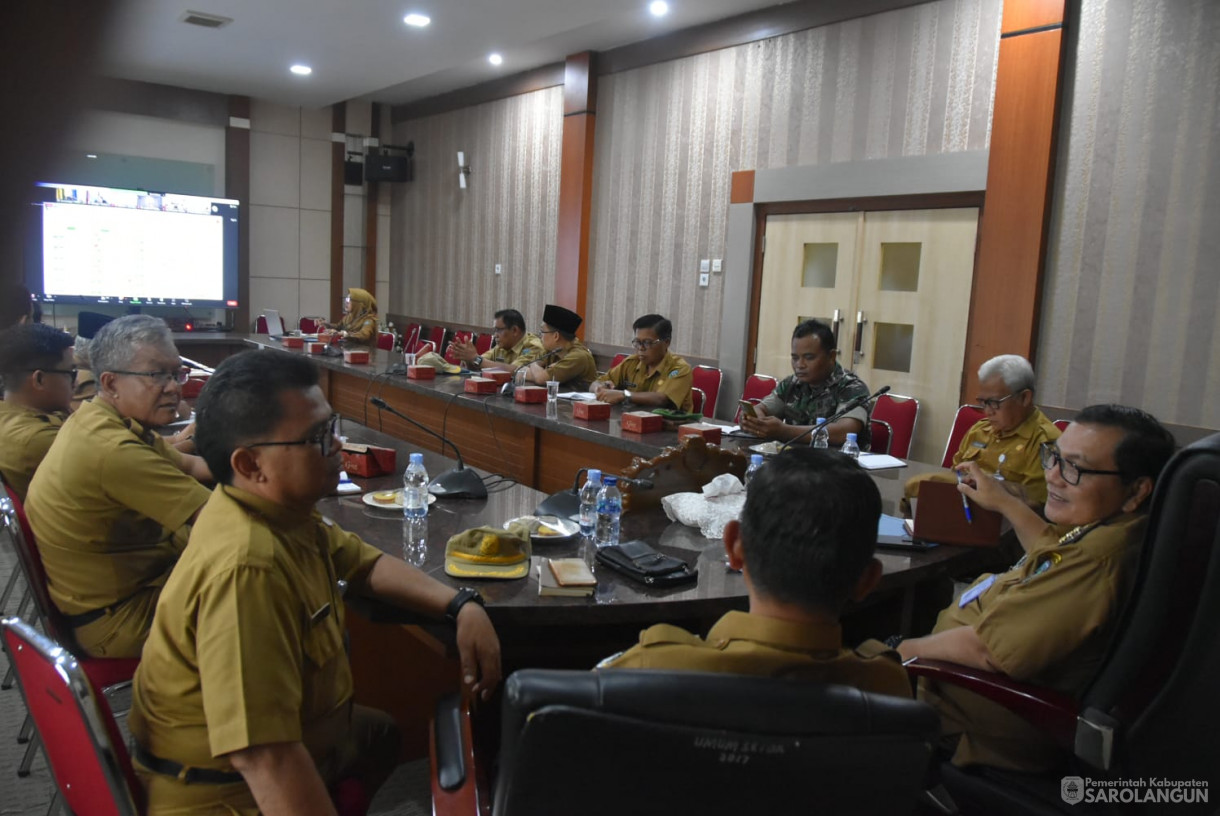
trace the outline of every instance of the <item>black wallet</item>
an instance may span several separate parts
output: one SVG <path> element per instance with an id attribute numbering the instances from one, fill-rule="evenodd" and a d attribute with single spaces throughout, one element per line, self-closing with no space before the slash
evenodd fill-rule
<path id="1" fill-rule="evenodd" d="M 696 581 L 699 573 L 680 559 L 661 553 L 642 541 L 634 540 L 617 545 L 597 549 L 596 557 L 599 562 L 633 579 L 649 586 L 672 586 Z"/>

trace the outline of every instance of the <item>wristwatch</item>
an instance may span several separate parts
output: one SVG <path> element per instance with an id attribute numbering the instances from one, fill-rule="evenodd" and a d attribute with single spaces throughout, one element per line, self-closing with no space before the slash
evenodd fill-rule
<path id="1" fill-rule="evenodd" d="M 623 389 L 624 403 L 630 404 L 632 401 L 632 394 L 630 390 Z"/>
<path id="2" fill-rule="evenodd" d="M 476 356 L 471 362 L 467 364 L 468 368 L 473 368 L 479 370 L 481 370 L 483 362 L 483 358 L 480 356 Z"/>
<path id="3" fill-rule="evenodd" d="M 458 589 L 457 593 L 447 606 L 445 610 L 445 618 L 451 622 L 456 623 L 458 614 L 463 606 L 467 603 L 472 601 L 477 603 L 481 606 L 485 606 L 485 602 L 479 591 L 473 588 L 467 587 Z"/>

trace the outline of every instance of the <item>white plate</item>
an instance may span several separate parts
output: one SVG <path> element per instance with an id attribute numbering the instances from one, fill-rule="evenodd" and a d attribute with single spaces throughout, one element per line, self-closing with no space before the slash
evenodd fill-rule
<path id="1" fill-rule="evenodd" d="M 776 441 L 768 441 L 749 446 L 749 449 L 754 452 L 770 456 L 778 454 L 781 447 L 781 443 Z"/>
<path id="2" fill-rule="evenodd" d="M 531 526 L 531 541 L 539 543 L 556 542 L 568 540 L 579 534 L 579 527 L 575 522 L 553 516 L 524 516 L 508 520 L 504 525 L 506 529 L 515 522 L 529 522 Z M 544 524 L 553 529 L 561 531 L 561 535 L 540 535 L 536 532 L 538 524 Z"/>
<path id="3" fill-rule="evenodd" d="M 373 498 L 374 494 L 389 491 L 375 491 L 367 493 L 362 496 L 362 501 L 367 505 L 378 508 L 385 509 L 403 509 L 402 494 L 402 489 L 394 490 L 395 497 L 393 502 L 379 502 Z M 432 504 L 437 500 L 435 495 L 429 494 L 427 503 Z"/>

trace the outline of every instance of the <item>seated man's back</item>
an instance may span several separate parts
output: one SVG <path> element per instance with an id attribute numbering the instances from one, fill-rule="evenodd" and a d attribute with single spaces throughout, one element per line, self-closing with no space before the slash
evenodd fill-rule
<path id="1" fill-rule="evenodd" d="M 730 566 L 743 571 L 750 596 L 750 612 L 727 612 L 702 639 L 677 627 L 661 624 L 644 631 L 637 645 L 600 663 L 598 668 L 637 668 L 707 671 L 795 678 L 853 686 L 865 691 L 911 697 L 911 685 L 895 653 L 876 641 L 868 641 L 855 650 L 843 648 L 839 616 L 846 602 L 864 599 L 881 578 L 881 563 L 873 556 L 881 504 L 879 493 L 870 476 L 854 461 L 835 452 L 795 447 L 766 462 L 752 480 L 740 521 L 730 522 L 723 533 Z"/>

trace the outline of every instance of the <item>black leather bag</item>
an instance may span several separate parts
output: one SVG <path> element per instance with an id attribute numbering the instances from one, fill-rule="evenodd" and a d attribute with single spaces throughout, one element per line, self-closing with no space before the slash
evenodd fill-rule
<path id="1" fill-rule="evenodd" d="M 663 587 L 695 582 L 699 573 L 680 559 L 660 553 L 642 541 L 633 540 L 617 545 L 598 549 L 596 557 L 599 562 L 645 585 Z"/>

